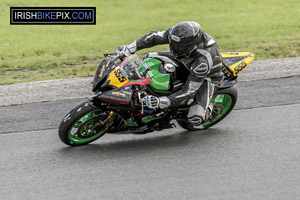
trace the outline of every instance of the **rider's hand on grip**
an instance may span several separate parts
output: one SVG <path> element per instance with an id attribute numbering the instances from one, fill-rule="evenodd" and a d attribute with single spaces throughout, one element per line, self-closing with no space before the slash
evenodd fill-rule
<path id="1" fill-rule="evenodd" d="M 126 45 L 121 45 L 123 46 L 119 46 L 116 51 L 116 54 L 120 56 L 129 56 L 131 53 L 127 47 Z"/>
<path id="2" fill-rule="evenodd" d="M 162 109 L 169 107 L 171 103 L 170 104 L 170 100 L 166 97 L 165 96 L 161 97 L 158 98 L 158 97 L 150 95 L 148 95 L 143 98 L 143 103 L 145 103 L 148 108 L 153 109 L 161 108 Z"/>
<path id="3" fill-rule="evenodd" d="M 143 103 L 145 103 L 147 107 L 151 109 L 155 109 L 159 107 L 159 99 L 157 97 L 150 95 L 148 95 L 143 98 Z"/>

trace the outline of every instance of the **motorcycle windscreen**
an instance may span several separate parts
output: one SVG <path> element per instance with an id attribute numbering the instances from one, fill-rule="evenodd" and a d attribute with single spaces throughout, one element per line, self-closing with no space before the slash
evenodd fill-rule
<path id="1" fill-rule="evenodd" d="M 139 57 L 135 54 L 134 54 L 125 58 L 123 62 L 119 65 L 112 71 L 111 71 L 107 80 L 109 81 L 109 85 L 119 88 L 119 87 L 123 87 L 128 84 L 129 80 L 136 80 L 142 78 L 140 75 L 138 70 L 140 65 L 142 64 L 142 62 Z"/>

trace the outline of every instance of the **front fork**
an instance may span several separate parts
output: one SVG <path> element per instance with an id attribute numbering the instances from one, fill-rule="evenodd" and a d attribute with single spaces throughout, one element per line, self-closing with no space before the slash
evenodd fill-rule
<path id="1" fill-rule="evenodd" d="M 104 127 L 105 131 L 106 131 L 110 128 L 111 122 L 110 120 L 115 116 L 115 113 L 112 111 L 111 111 L 106 119 L 102 121 L 98 121 L 91 129 L 93 134 L 94 133 L 95 134 L 96 133 Z"/>
<path id="2" fill-rule="evenodd" d="M 115 116 L 115 112 L 111 111 L 110 112 L 108 116 L 104 121 L 98 123 L 102 123 L 98 125 L 104 126 L 104 128 L 106 131 L 110 128 L 111 122 L 110 120 Z"/>

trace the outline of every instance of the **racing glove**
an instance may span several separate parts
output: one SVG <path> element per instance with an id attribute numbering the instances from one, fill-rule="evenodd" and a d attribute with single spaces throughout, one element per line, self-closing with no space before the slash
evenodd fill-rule
<path id="1" fill-rule="evenodd" d="M 123 46 L 119 46 L 116 51 L 116 54 L 122 56 L 129 56 L 131 53 L 127 46 L 128 45 L 121 45 Z"/>
<path id="2" fill-rule="evenodd" d="M 152 95 L 148 95 L 144 97 L 142 101 L 144 102 L 142 103 L 145 103 L 147 107 L 151 109 L 155 109 L 159 108 L 161 109 L 168 108 L 171 104 L 170 100 L 165 96 L 161 97 L 157 97 Z"/>
<path id="3" fill-rule="evenodd" d="M 137 46 L 136 41 L 134 41 L 126 45 L 119 46 L 116 51 L 116 54 L 122 56 L 129 56 L 131 54 L 135 53 L 137 50 Z"/>

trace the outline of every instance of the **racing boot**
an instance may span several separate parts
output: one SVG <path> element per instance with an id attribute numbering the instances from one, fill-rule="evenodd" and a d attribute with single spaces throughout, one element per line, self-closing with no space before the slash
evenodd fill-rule
<path id="1" fill-rule="evenodd" d="M 212 119 L 213 109 L 214 108 L 212 103 L 209 103 L 209 104 L 206 110 L 205 121 L 210 119 L 211 117 Z"/>
<path id="2" fill-rule="evenodd" d="M 200 125 L 207 120 L 212 116 L 213 109 L 213 105 L 210 103 L 204 113 L 204 109 L 199 105 L 194 105 L 194 106 L 190 108 L 190 111 L 188 115 L 188 121 L 193 125 L 198 126 Z"/>

